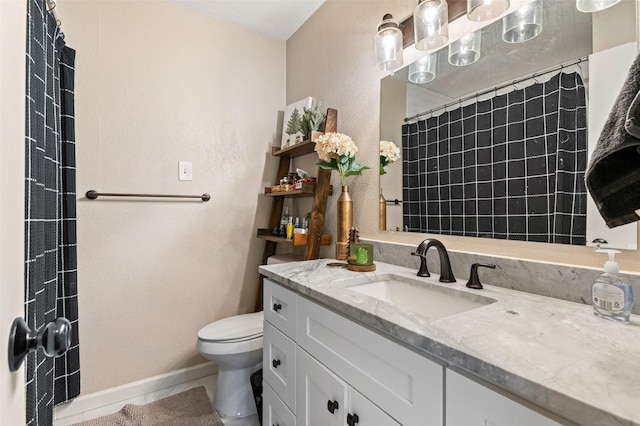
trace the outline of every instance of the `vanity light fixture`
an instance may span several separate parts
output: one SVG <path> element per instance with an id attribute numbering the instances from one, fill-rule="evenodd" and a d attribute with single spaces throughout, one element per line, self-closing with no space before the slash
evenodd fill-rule
<path id="1" fill-rule="evenodd" d="M 408 78 L 412 83 L 421 84 L 427 83 L 435 79 L 436 58 L 438 58 L 434 52 L 421 58 L 409 65 Z"/>
<path id="2" fill-rule="evenodd" d="M 419 50 L 427 51 L 436 49 L 446 44 L 448 40 L 448 5 L 446 0 L 419 0 L 413 15 L 414 28 L 415 48 Z"/>
<path id="3" fill-rule="evenodd" d="M 477 22 L 489 20 L 497 17 L 507 10 L 510 5 L 510 0 L 467 0 L 467 16 L 469 20 Z"/>
<path id="4" fill-rule="evenodd" d="M 375 37 L 375 45 L 376 69 L 383 71 L 392 71 L 403 65 L 403 34 L 399 27 L 398 21 L 394 19 L 391 14 L 385 14 L 382 21 L 378 24 L 378 28 Z"/>
<path id="5" fill-rule="evenodd" d="M 576 0 L 576 8 L 582 12 L 589 13 L 601 11 L 610 7 L 620 2 L 620 0 Z"/>
<path id="6" fill-rule="evenodd" d="M 541 33 L 543 24 L 543 0 L 538 0 L 519 9 L 503 17 L 502 20 L 503 28 L 502 37 L 505 42 L 512 43 L 521 43 L 534 38 Z"/>
<path id="7" fill-rule="evenodd" d="M 481 53 L 481 41 L 482 35 L 480 30 L 466 35 L 460 39 L 450 44 L 449 45 L 449 51 L 448 60 L 451 65 L 458 66 L 464 66 L 472 64 L 479 60 Z"/>

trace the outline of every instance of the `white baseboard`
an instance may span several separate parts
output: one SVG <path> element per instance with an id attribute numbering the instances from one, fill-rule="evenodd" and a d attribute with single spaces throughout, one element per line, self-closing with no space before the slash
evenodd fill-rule
<path id="1" fill-rule="evenodd" d="M 144 395 L 148 393 L 157 391 L 199 379 L 217 373 L 218 368 L 216 364 L 211 362 L 207 362 L 199 365 L 178 370 L 119 386 L 86 395 L 82 395 L 71 401 L 55 407 L 54 412 L 55 418 L 62 418 L 77 415 L 81 413 L 96 409 Z"/>

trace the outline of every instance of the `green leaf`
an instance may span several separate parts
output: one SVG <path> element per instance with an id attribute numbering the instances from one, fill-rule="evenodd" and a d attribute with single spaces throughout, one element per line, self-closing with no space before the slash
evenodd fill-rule
<path id="1" fill-rule="evenodd" d="M 362 171 L 370 168 L 363 163 L 358 161 L 356 161 L 351 164 L 349 168 L 345 170 L 345 176 L 361 175 Z"/>
<path id="2" fill-rule="evenodd" d="M 333 160 L 332 158 L 331 162 L 328 162 L 322 161 L 315 164 L 317 165 L 323 169 L 328 170 L 337 170 L 338 168 L 334 158 Z"/>

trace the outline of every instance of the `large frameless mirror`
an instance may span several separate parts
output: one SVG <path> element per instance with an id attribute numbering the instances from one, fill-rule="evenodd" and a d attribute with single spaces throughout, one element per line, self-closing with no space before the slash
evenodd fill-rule
<path id="1" fill-rule="evenodd" d="M 381 228 L 387 230 L 581 245 L 590 244 L 594 238 L 605 238 L 611 247 L 636 250 L 637 226 L 632 224 L 610 230 L 606 228 L 585 188 L 584 172 L 592 149 L 636 53 L 636 7 L 634 1 L 623 1 L 600 13 L 584 13 L 577 10 L 575 2 L 563 0 L 537 0 L 434 52 L 426 52 L 416 61 L 381 80 L 381 140 L 394 141 L 400 148 L 402 160 L 384 167 L 385 174 L 380 176 Z"/>

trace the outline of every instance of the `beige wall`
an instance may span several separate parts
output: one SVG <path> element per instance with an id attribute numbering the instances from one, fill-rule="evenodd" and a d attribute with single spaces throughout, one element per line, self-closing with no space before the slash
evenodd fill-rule
<path id="1" fill-rule="evenodd" d="M 370 165 L 377 165 L 378 159 L 379 124 L 379 80 L 385 75 L 374 68 L 373 41 L 376 25 L 387 11 L 399 19 L 411 14 L 415 1 L 352 1 L 328 0 L 287 43 L 287 102 L 309 95 L 316 96 L 339 111 L 338 130 L 353 137 L 359 148 L 358 158 Z M 537 260 L 600 267 L 604 261 L 603 256 L 594 254 L 592 248 L 471 238 L 438 236 L 450 249 Z M 424 234 L 378 232 L 378 178 L 374 169 L 357 178 L 350 178 L 354 203 L 354 225 L 361 229 L 361 236 L 416 245 L 424 238 Z M 640 255 L 636 252 L 626 251 L 617 257 L 623 270 L 640 272 Z M 335 229 L 335 195 L 329 203 L 331 208 L 328 212 L 328 224 L 330 231 Z M 339 182 L 335 172 L 331 178 L 334 186 Z"/>
<path id="2" fill-rule="evenodd" d="M 86 394 L 207 361 L 194 350 L 199 328 L 216 319 L 253 310 L 258 277 L 257 270 L 264 243 L 254 237 L 256 228 L 267 223 L 269 204 L 259 195 L 271 179 L 276 165 L 268 154 L 277 134 L 278 112 L 285 106 L 285 42 L 216 20 L 174 3 L 163 1 L 58 1 L 58 13 L 68 45 L 77 50 L 76 106 L 78 205 L 79 287 L 82 393 Z M 210 202 L 107 200 L 90 201 L 81 196 L 90 189 L 104 192 L 210 194 Z M 193 161 L 193 182 L 178 182 L 179 160 Z"/>

